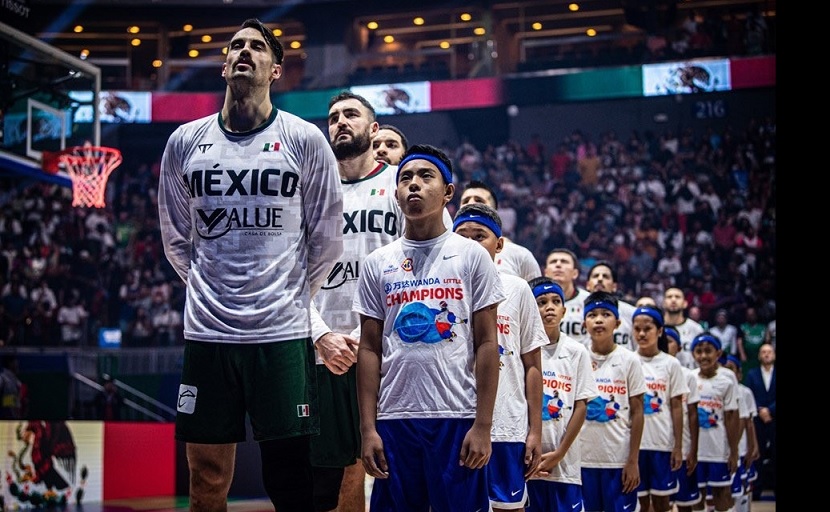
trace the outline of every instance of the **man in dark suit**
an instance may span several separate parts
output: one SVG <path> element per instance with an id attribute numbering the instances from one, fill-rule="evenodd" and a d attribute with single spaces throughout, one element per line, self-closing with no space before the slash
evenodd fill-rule
<path id="1" fill-rule="evenodd" d="M 776 392 L 775 349 L 771 344 L 765 343 L 759 348 L 759 356 L 760 366 L 749 370 L 746 375 L 744 384 L 752 390 L 758 409 L 758 414 L 754 419 L 760 451 L 760 458 L 758 467 L 759 475 L 757 485 L 753 486 L 753 500 L 759 500 L 764 489 L 775 491 L 775 481 L 776 449 L 775 436 L 776 414 Z"/>

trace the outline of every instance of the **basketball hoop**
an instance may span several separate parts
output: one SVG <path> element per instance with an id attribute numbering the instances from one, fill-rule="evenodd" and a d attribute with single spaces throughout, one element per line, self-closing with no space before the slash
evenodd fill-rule
<path id="1" fill-rule="evenodd" d="M 59 156 L 60 163 L 64 164 L 72 182 L 73 194 L 72 207 L 90 207 L 101 208 L 105 207 L 105 190 L 108 179 L 113 170 L 122 163 L 122 155 L 120 150 L 114 148 L 85 145 L 65 149 Z"/>

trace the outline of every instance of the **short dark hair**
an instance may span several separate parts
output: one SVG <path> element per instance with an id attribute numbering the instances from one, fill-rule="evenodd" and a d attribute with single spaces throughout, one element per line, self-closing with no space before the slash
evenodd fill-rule
<path id="1" fill-rule="evenodd" d="M 436 158 L 442 162 L 446 167 L 451 177 L 453 170 L 452 162 L 450 159 L 442 150 L 434 146 L 427 144 L 415 144 L 408 149 L 402 158 L 401 162 L 411 155 L 416 154 L 428 155 Z M 448 180 L 444 176 L 445 183 L 452 183 L 452 179 Z"/>
<path id="2" fill-rule="evenodd" d="M 554 280 L 546 276 L 541 276 L 530 279 L 528 283 L 531 289 L 532 289 L 541 284 L 555 284 Z"/>
<path id="3" fill-rule="evenodd" d="M 408 149 L 409 145 L 408 140 L 405 135 L 400 129 L 393 125 L 389 124 L 384 124 L 379 126 L 379 130 L 384 129 L 392 131 L 400 137 L 401 141 L 404 151 Z"/>
<path id="4" fill-rule="evenodd" d="M 259 31 L 263 36 L 266 42 L 273 53 L 277 64 L 282 64 L 284 57 L 284 50 L 282 45 L 278 39 L 271 30 L 266 27 L 258 18 L 249 18 L 242 23 L 240 30 L 247 28 L 253 28 Z"/>
<path id="5" fill-rule="evenodd" d="M 617 281 L 616 270 L 611 262 L 607 260 L 599 260 L 591 266 L 587 275 L 589 279 L 594 269 L 601 266 L 604 266 L 608 268 L 610 272 L 611 278 L 616 284 Z"/>
<path id="6" fill-rule="evenodd" d="M 376 113 L 374 108 L 370 102 L 364 97 L 347 90 L 344 90 L 334 96 L 329 100 L 328 107 L 329 111 L 335 103 L 349 99 L 354 99 L 360 102 L 371 114 L 370 118 L 373 122 L 376 118 Z"/>
<path id="7" fill-rule="evenodd" d="M 486 190 L 490 193 L 494 203 L 494 208 L 498 209 L 498 199 L 496 194 L 494 190 L 487 184 L 482 181 L 473 179 L 468 182 L 464 189 L 465 190 L 473 188 L 477 188 Z"/>
<path id="8" fill-rule="evenodd" d="M 502 227 L 502 222 L 497 211 L 488 205 L 480 203 L 470 203 L 463 206 L 456 212 L 455 219 L 469 212 L 474 212 L 490 219 L 501 229 Z"/>

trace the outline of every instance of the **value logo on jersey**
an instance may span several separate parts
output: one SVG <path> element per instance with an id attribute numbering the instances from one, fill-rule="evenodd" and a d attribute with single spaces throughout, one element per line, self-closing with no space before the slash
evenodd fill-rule
<path id="1" fill-rule="evenodd" d="M 326 282 L 323 284 L 322 289 L 334 289 L 339 287 L 348 281 L 356 281 L 359 277 L 359 261 L 351 261 L 349 262 L 337 262 L 331 272 L 328 274 Z"/>

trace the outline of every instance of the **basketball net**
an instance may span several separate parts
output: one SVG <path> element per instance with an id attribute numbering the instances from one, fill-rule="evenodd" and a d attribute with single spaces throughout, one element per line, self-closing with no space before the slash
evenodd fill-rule
<path id="1" fill-rule="evenodd" d="M 72 207 L 89 207 L 102 208 L 106 206 L 105 190 L 109 175 L 122 163 L 122 155 L 120 150 L 114 148 L 86 145 L 68 148 L 59 155 L 60 162 L 64 164 L 72 182 L 73 194 Z"/>

